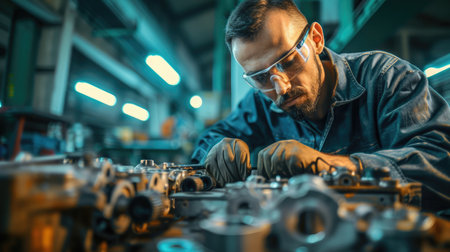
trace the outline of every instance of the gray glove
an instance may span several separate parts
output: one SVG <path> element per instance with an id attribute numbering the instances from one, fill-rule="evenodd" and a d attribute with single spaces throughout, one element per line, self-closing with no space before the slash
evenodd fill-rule
<path id="1" fill-rule="evenodd" d="M 258 174 L 268 178 L 272 178 L 278 175 L 284 178 L 288 178 L 303 173 L 319 173 L 317 165 L 310 165 L 317 161 L 318 156 L 322 158 L 322 153 L 307 146 L 295 140 L 284 140 L 273 143 L 258 153 L 258 161 L 257 165 L 258 169 Z"/>
<path id="2" fill-rule="evenodd" d="M 229 138 L 224 138 L 211 149 L 208 154 L 205 162 L 206 170 L 210 175 L 214 177 L 217 183 L 220 187 L 224 187 L 225 183 L 245 180 L 251 171 L 250 158 L 250 154 L 248 146 L 245 142 L 239 139 Z"/>

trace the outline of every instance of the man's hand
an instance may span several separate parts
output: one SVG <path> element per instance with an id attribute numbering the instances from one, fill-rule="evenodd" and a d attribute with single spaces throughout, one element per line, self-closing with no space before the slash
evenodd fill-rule
<path id="1" fill-rule="evenodd" d="M 223 187 L 225 183 L 239 181 L 243 180 L 251 173 L 250 154 L 248 146 L 245 142 L 239 139 L 228 138 L 224 138 L 211 149 L 208 154 L 205 163 L 207 172 L 215 178 L 218 185 Z"/>
<path id="2" fill-rule="evenodd" d="M 305 145 L 295 140 L 283 140 L 270 145 L 258 153 L 258 174 L 259 174 L 267 178 L 272 178 L 278 175 L 285 178 L 288 178 L 299 174 L 308 173 L 318 174 L 321 170 L 329 168 L 329 165 L 345 167 L 351 170 L 356 170 L 356 165 L 346 156 L 331 155 L 320 152 Z M 323 161 L 318 161 L 320 157 Z"/>

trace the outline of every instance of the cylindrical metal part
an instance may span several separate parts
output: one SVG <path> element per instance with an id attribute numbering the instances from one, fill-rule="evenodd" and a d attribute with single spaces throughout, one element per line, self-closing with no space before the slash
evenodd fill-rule
<path id="1" fill-rule="evenodd" d="M 203 190 L 205 191 L 209 191 L 215 188 L 216 187 L 216 183 L 214 179 L 212 177 L 204 175 L 201 175 L 200 178 L 203 182 L 204 186 Z"/>
<path id="2" fill-rule="evenodd" d="M 334 185 L 343 186 L 353 186 L 357 184 L 357 180 L 358 178 L 355 172 L 348 169 L 344 167 L 338 167 L 337 170 L 332 173 L 332 179 L 334 183 Z"/>
<path id="3" fill-rule="evenodd" d="M 192 192 L 203 191 L 204 189 L 204 183 L 202 179 L 200 177 L 196 176 L 191 176 L 185 178 L 181 181 L 180 188 L 182 192 Z"/>
<path id="4" fill-rule="evenodd" d="M 155 166 L 155 164 L 154 160 L 148 159 L 144 159 L 140 161 L 140 164 L 143 166 L 151 166 L 151 167 Z"/>
<path id="5" fill-rule="evenodd" d="M 241 221 L 235 222 L 235 220 L 225 219 L 210 219 L 200 222 L 200 227 L 204 230 L 205 238 L 205 246 L 212 251 L 222 252 L 247 251 L 259 251 L 264 252 L 265 250 L 266 238 L 270 231 L 270 223 L 264 219 L 252 218 L 251 222 L 245 223 L 245 221 Z"/>
<path id="6" fill-rule="evenodd" d="M 161 215 L 163 208 L 162 195 L 156 191 L 150 190 L 145 190 L 147 191 L 140 192 L 131 200 L 128 206 L 128 211 L 131 218 L 134 223 L 142 223 L 149 222 L 156 219 Z"/>

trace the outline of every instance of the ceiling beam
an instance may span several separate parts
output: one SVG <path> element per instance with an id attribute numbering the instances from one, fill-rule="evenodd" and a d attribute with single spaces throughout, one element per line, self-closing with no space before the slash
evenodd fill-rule
<path id="1" fill-rule="evenodd" d="M 33 16 L 42 21 L 49 24 L 61 24 L 62 20 L 62 18 L 58 13 L 57 11 L 50 8 L 47 4 L 42 2 L 43 1 L 31 0 L 12 0 L 13 3 L 25 10 Z"/>
<path id="2" fill-rule="evenodd" d="M 78 34 L 74 34 L 73 39 L 73 43 L 74 47 L 78 49 L 84 55 L 90 59 L 98 65 L 103 68 L 111 74 L 116 78 L 125 84 L 129 87 L 140 92 L 144 97 L 151 98 L 155 95 L 155 91 L 147 81 L 134 71 L 128 67 L 107 54 L 88 40 L 82 36 Z"/>

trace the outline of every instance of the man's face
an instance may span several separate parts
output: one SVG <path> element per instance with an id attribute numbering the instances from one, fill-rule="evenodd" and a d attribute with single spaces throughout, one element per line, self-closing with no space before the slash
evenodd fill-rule
<path id="1" fill-rule="evenodd" d="M 254 72 L 264 69 L 271 65 L 292 48 L 297 41 L 304 26 L 299 27 L 297 23 L 292 20 L 287 12 L 280 10 L 272 10 L 267 13 L 266 20 L 263 28 L 254 40 L 250 41 L 235 38 L 232 42 L 233 55 L 247 73 Z M 312 42 L 309 35 L 305 43 L 309 47 L 310 55 L 307 62 L 302 62 L 303 65 L 299 74 L 296 75 L 289 81 L 285 74 L 274 69 L 270 73 L 281 77 L 272 78 L 275 89 L 264 94 L 274 101 L 276 105 L 288 113 L 295 119 L 300 120 L 305 117 L 311 118 L 317 110 L 317 105 L 320 95 L 320 91 L 323 81 L 323 68 L 317 56 Z"/>

